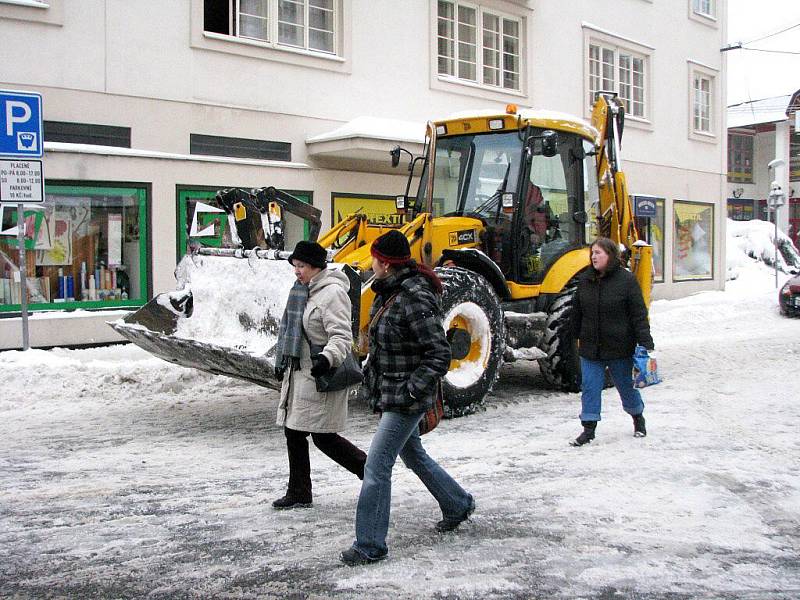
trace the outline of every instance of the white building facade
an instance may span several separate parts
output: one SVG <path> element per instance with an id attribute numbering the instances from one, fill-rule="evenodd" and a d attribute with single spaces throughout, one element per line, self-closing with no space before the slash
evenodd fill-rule
<path id="1" fill-rule="evenodd" d="M 728 107 L 728 216 L 735 220 L 761 219 L 774 222 L 776 214 L 778 227 L 789 235 L 796 247 L 800 250 L 800 89 L 792 94 L 740 103 Z M 783 195 L 783 205 L 773 212 L 768 199 L 774 184 Z"/>
<path id="2" fill-rule="evenodd" d="M 657 198 L 658 217 L 642 222 L 656 250 L 655 298 L 671 298 L 725 286 L 724 236 L 726 187 L 725 62 L 720 50 L 725 39 L 725 0 L 624 0 L 556 2 L 549 0 L 408 0 L 139 0 L 135 3 L 112 0 L 0 0 L 0 89 L 39 92 L 44 101 L 46 203 L 26 210 L 28 273 L 33 281 L 31 343 L 35 346 L 100 343 L 118 339 L 105 322 L 173 287 L 175 263 L 191 244 L 226 245 L 230 238 L 213 200 L 216 189 L 277 186 L 322 209 L 323 231 L 352 209 L 365 209 L 375 221 L 391 222 L 391 197 L 405 190 L 406 171 L 390 169 L 388 151 L 397 143 L 420 154 L 425 121 L 460 111 L 516 105 L 558 110 L 589 118 L 592 94 L 599 90 L 617 90 L 627 106 L 622 155 L 631 193 Z M 6 205 L 0 217 L 0 276 L 10 283 L 0 289 L 0 348 L 20 348 L 19 290 L 13 284 L 17 239 L 6 234 L 16 222 L 16 207 Z"/>

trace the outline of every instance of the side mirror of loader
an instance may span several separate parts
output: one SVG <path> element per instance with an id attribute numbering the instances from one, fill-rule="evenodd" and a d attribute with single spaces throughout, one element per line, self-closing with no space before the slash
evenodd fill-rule
<path id="1" fill-rule="evenodd" d="M 393 148 L 390 152 L 391 160 L 391 165 L 394 169 L 399 165 L 401 149 L 399 145 Z"/>

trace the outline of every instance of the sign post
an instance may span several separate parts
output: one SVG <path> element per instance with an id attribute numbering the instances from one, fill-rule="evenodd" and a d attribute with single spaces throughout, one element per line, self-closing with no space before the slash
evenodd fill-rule
<path id="1" fill-rule="evenodd" d="M 0 91 L 0 160 L 0 202 L 17 203 L 17 234 L 19 253 L 19 275 L 22 330 L 22 350 L 30 349 L 28 319 L 27 264 L 25 242 L 25 230 L 24 203 L 44 202 L 44 182 L 42 160 L 30 160 L 43 157 L 42 122 L 42 99 L 40 94 L 14 91 Z"/>

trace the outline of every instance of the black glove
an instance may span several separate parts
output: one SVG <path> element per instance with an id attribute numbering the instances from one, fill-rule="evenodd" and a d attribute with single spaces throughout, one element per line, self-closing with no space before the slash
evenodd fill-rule
<path id="1" fill-rule="evenodd" d="M 274 369 L 274 376 L 277 381 L 282 381 L 284 376 L 285 370 L 285 368 L 279 367 L 277 365 Z"/>
<path id="2" fill-rule="evenodd" d="M 319 354 L 312 357 L 312 367 L 310 372 L 313 377 L 318 377 L 326 373 L 330 368 L 330 363 L 328 359 L 323 354 Z"/>

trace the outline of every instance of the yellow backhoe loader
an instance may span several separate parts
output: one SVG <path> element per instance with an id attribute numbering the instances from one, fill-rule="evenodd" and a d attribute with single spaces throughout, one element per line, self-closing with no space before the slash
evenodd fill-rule
<path id="1" fill-rule="evenodd" d="M 435 267 L 444 284 L 444 324 L 453 354 L 450 369 L 443 382 L 447 410 L 452 416 L 473 411 L 489 393 L 504 361 L 520 358 L 537 359 L 547 384 L 560 390 L 577 391 L 581 381 L 575 341 L 570 337 L 569 320 L 576 275 L 590 266 L 587 245 L 600 234 L 619 242 L 649 305 L 652 275 L 652 248 L 639 238 L 621 164 L 620 146 L 625 110 L 615 94 L 598 93 L 590 123 L 566 114 L 509 107 L 505 110 L 466 114 L 427 124 L 425 155 L 411 159 L 406 194 L 397 197 L 397 210 L 403 217 L 399 230 L 408 237 L 414 259 Z M 308 238 L 316 239 L 319 228 L 319 211 L 272 187 L 259 190 L 222 190 L 217 199 L 235 226 L 240 249 L 203 248 L 183 258 L 177 269 L 178 291 L 159 295 L 139 311 L 112 325 L 119 333 L 166 360 L 274 387 L 271 357 L 278 325 L 294 277 L 282 246 L 287 215 L 295 215 L 309 222 Z M 350 276 L 354 335 L 363 342 L 372 293 L 370 243 L 388 228 L 369 225 L 365 214 L 353 214 L 317 239 L 327 249 L 331 268 L 341 268 Z M 393 165 L 398 165 L 402 148 L 392 150 Z M 358 350 L 363 355 L 369 351 L 362 342 Z"/>

